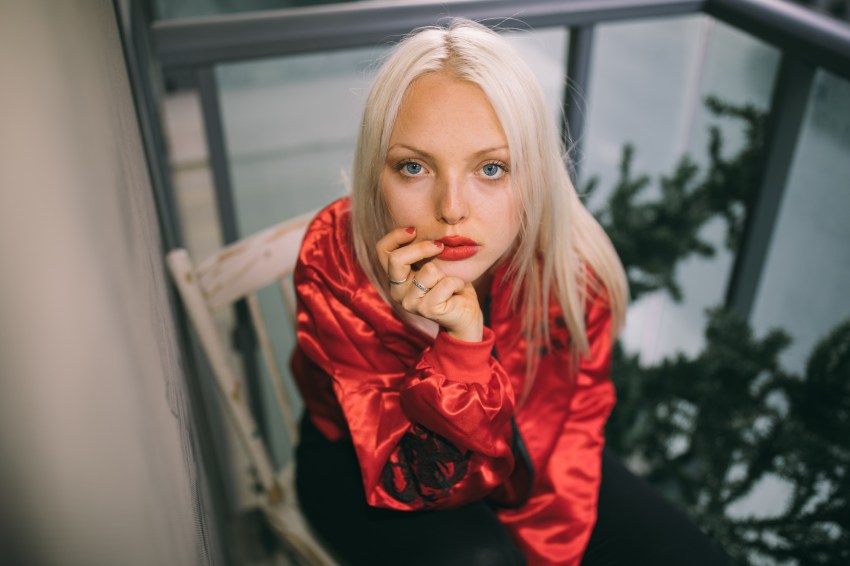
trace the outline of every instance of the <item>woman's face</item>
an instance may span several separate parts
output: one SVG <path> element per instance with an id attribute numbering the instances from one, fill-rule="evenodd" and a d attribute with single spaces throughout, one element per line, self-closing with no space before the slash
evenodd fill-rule
<path id="1" fill-rule="evenodd" d="M 461 81 L 443 73 L 431 73 L 418 78 L 410 87 L 401 106 L 390 138 L 387 156 L 381 176 L 380 187 L 393 228 L 416 227 L 416 241 L 440 240 L 446 248 L 434 261 L 446 275 L 459 277 L 468 283 L 477 283 L 512 247 L 519 231 L 518 216 L 511 186 L 510 155 L 506 137 L 491 105 L 481 89 L 472 83 Z"/>

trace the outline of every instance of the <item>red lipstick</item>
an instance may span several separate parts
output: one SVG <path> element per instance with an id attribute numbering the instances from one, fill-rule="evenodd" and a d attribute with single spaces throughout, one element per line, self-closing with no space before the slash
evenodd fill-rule
<path id="1" fill-rule="evenodd" d="M 443 243 L 444 249 L 436 258 L 449 261 L 456 261 L 466 259 L 475 255 L 479 251 L 480 247 L 478 243 L 471 239 L 461 236 L 446 236 L 435 241 Z"/>

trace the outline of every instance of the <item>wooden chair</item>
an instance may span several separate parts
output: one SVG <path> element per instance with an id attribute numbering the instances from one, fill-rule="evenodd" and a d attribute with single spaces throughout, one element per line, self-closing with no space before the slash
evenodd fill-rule
<path id="1" fill-rule="evenodd" d="M 284 542 L 309 564 L 317 566 L 333 566 L 338 564 L 321 546 L 311 533 L 298 507 L 294 484 L 294 460 L 278 473 L 274 470 L 268 448 L 258 433 L 257 424 L 242 395 L 242 383 L 233 368 L 226 342 L 214 319 L 214 312 L 232 305 L 241 299 L 246 299 L 254 328 L 286 429 L 293 446 L 297 443 L 297 428 L 291 401 L 285 389 L 266 326 L 260 311 L 257 290 L 277 282 L 282 292 L 284 304 L 294 328 L 296 306 L 294 293 L 289 277 L 295 264 L 302 239 L 313 212 L 281 223 L 227 246 L 195 266 L 184 248 L 173 250 L 167 256 L 167 263 L 203 349 L 209 361 L 215 381 L 238 439 L 253 467 L 256 477 L 245 477 L 246 482 L 259 482 L 262 495 L 260 506 L 272 527 Z"/>

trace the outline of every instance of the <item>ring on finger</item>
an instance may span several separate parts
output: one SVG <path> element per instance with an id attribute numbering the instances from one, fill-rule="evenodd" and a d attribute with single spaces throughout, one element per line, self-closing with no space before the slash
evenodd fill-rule
<path id="1" fill-rule="evenodd" d="M 430 288 L 426 287 L 419 282 L 416 278 L 413 278 L 412 283 L 415 286 L 423 292 L 426 293 L 430 291 Z"/>
<path id="2" fill-rule="evenodd" d="M 409 276 L 409 272 L 407 276 L 406 276 L 401 280 L 395 280 L 390 277 L 389 274 L 387 276 L 389 283 L 396 286 L 401 285 L 407 282 Z"/>

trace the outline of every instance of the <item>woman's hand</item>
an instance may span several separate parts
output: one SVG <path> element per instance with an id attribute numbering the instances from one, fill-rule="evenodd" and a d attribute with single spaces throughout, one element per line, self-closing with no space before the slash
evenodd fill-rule
<path id="1" fill-rule="evenodd" d="M 448 276 L 432 262 L 427 262 L 418 270 L 414 269 L 414 265 L 438 255 L 443 249 L 443 244 L 433 240 L 415 241 L 415 228 L 398 228 L 390 232 L 376 243 L 376 249 L 390 281 L 390 297 L 408 312 L 430 319 L 445 329 L 450 336 L 467 342 L 480 342 L 483 337 L 483 315 L 473 286 L 458 277 Z"/>

